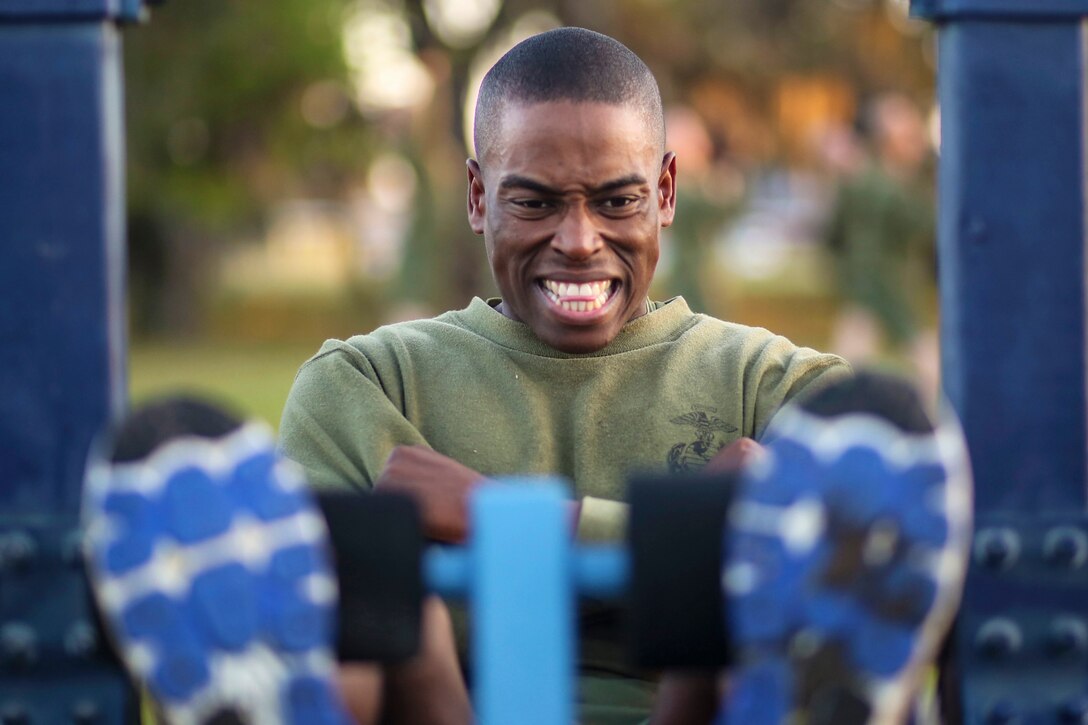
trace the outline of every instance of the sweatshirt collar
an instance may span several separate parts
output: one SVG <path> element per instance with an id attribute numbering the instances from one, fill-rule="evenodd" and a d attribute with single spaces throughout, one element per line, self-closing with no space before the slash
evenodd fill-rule
<path id="1" fill-rule="evenodd" d="M 698 321 L 698 317 L 692 313 L 682 297 L 675 297 L 662 302 L 646 299 L 647 313 L 627 323 L 608 346 L 592 353 L 580 354 L 567 353 L 554 349 L 538 339 L 528 325 L 508 318 L 496 309 L 501 298 L 482 299 L 476 296 L 466 308 L 454 313 L 467 328 L 501 346 L 540 356 L 566 359 L 601 357 L 622 353 L 652 345 L 673 341 Z"/>

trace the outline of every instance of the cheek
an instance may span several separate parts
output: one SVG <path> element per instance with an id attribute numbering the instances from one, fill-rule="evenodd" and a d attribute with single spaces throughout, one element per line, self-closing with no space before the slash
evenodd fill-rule
<path id="1" fill-rule="evenodd" d="M 514 269 L 528 262 L 535 246 L 531 241 L 534 230 L 526 227 L 524 223 L 514 220 L 509 219 L 496 221 L 487 228 L 486 241 L 489 260 L 496 271 L 501 267 L 509 271 Z"/>

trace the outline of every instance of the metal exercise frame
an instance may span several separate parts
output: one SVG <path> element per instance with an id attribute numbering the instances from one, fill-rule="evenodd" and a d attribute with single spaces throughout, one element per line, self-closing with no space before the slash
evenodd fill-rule
<path id="1" fill-rule="evenodd" d="M 968 723 L 1028 723 L 1088 722 L 1088 522 L 1085 517 L 1088 432 L 1086 427 L 1085 168 L 1085 34 L 1086 0 L 913 0 L 913 13 L 936 22 L 939 41 L 938 87 L 942 121 L 938 241 L 940 272 L 943 377 L 947 395 L 961 417 L 970 448 L 976 484 L 975 556 L 955 636 L 964 719 Z"/>
<path id="2" fill-rule="evenodd" d="M 100 654 L 78 552 L 78 509 L 84 465 L 91 439 L 124 406 L 122 277 L 124 268 L 123 83 L 119 25 L 140 15 L 139 0 L 5 0 L 0 3 L 0 341 L 0 723 L 74 723 L 121 722 L 132 701 L 130 689 L 118 668 Z"/>

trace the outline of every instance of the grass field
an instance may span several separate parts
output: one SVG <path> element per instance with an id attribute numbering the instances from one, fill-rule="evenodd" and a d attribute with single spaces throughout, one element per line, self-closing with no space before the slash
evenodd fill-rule
<path id="1" fill-rule="evenodd" d="M 247 417 L 258 417 L 277 427 L 284 402 L 299 366 L 318 349 L 323 340 L 315 340 L 312 344 L 286 343 L 228 343 L 201 341 L 149 343 L 136 342 L 131 346 L 129 362 L 130 394 L 134 404 L 159 396 L 181 392 L 191 393 L 222 402 Z"/>

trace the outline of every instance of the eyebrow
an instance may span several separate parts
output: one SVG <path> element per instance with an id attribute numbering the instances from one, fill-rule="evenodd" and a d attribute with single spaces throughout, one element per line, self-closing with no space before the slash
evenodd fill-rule
<path id="1" fill-rule="evenodd" d="M 561 192 L 557 189 L 527 177 L 516 175 L 504 177 L 500 184 L 500 189 L 509 189 L 513 188 L 524 189 L 551 196 L 560 196 Z M 621 188 L 634 185 L 643 185 L 647 183 L 645 178 L 638 174 L 632 174 L 627 176 L 605 182 L 597 186 L 589 188 L 589 194 L 593 196 L 614 191 Z"/>

